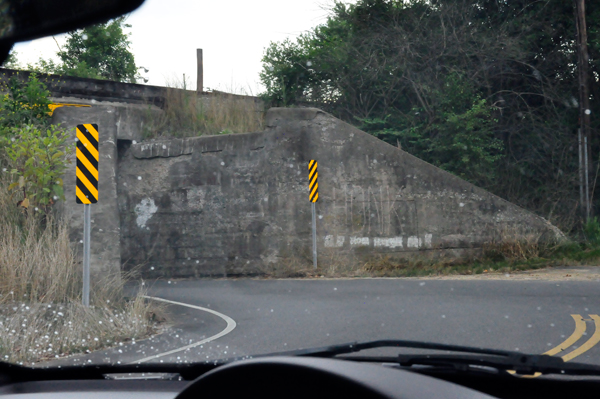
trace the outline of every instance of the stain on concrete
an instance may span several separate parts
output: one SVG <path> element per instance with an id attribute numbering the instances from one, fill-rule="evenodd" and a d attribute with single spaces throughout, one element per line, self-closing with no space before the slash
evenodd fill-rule
<path id="1" fill-rule="evenodd" d="M 136 220 L 136 224 L 141 228 L 146 228 L 146 224 L 151 217 L 155 214 L 158 209 L 152 198 L 143 198 L 140 203 L 135 206 L 135 212 L 137 216 Z"/>

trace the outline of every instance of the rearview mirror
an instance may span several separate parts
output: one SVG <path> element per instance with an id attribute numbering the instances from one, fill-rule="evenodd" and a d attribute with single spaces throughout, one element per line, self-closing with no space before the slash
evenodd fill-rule
<path id="1" fill-rule="evenodd" d="M 0 57 L 3 62 L 14 43 L 75 30 L 93 24 L 103 22 L 130 12 L 139 7 L 145 0 L 0 0 Z"/>

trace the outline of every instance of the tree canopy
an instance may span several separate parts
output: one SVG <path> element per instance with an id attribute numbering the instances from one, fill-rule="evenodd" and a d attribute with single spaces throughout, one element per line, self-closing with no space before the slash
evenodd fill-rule
<path id="1" fill-rule="evenodd" d="M 64 75 L 109 80 L 122 82 L 135 83 L 142 78 L 138 73 L 138 69 L 136 65 L 134 56 L 130 49 L 131 43 L 128 36 L 123 29 L 132 27 L 124 22 L 127 17 L 121 17 L 101 24 L 92 25 L 76 31 L 69 32 L 66 43 L 57 53 L 60 62 L 56 63 L 53 59 L 46 60 L 40 58 L 35 65 L 29 64 L 25 69 L 43 73 L 52 73 Z M 5 67 L 19 68 L 15 53 L 11 55 L 4 63 Z"/>
<path id="2" fill-rule="evenodd" d="M 578 91 L 573 4 L 559 0 L 523 0 L 507 2 L 496 0 L 360 0 L 355 4 L 335 3 L 326 22 L 292 41 L 273 43 L 265 50 L 261 79 L 266 88 L 263 97 L 274 106 L 317 106 L 402 149 L 540 214 L 568 230 L 576 223 L 579 198 L 577 145 Z M 587 11 L 592 93 L 592 116 L 596 114 L 600 72 L 600 6 L 589 2 Z M 594 133 L 593 154 L 598 154 L 600 143 Z M 598 119 L 593 119 L 592 132 L 598 132 Z"/>
<path id="3" fill-rule="evenodd" d="M 102 24 L 93 25 L 70 33 L 66 44 L 62 50 L 57 53 L 62 63 L 62 67 L 66 74 L 74 76 L 103 78 L 108 80 L 135 83 L 137 72 L 134 56 L 130 50 L 130 42 L 127 35 L 123 32 L 123 28 L 132 26 L 125 23 L 125 17 L 121 17 Z"/>

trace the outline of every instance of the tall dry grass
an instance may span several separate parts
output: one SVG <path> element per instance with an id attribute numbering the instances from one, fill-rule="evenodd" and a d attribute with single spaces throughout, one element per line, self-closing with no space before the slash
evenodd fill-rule
<path id="1" fill-rule="evenodd" d="M 260 271 L 263 275 L 270 277 L 281 278 L 316 277 L 358 277 L 369 276 L 369 274 L 365 269 L 366 262 L 361 261 L 353 254 L 334 248 L 326 248 L 318 253 L 317 269 L 313 267 L 312 253 L 296 254 L 292 254 L 280 257 L 277 262 L 264 265 Z"/>
<path id="2" fill-rule="evenodd" d="M 40 227 L 40 221 L 35 219 L 35 214 L 23 219 L 22 225 L 0 224 L 0 303 L 11 302 L 18 300 L 25 300 L 33 302 L 63 302 L 77 299 L 81 290 L 81 273 L 74 267 L 75 263 L 74 254 L 70 247 L 67 228 L 64 224 L 57 224 L 52 220 L 48 220 L 45 228 Z"/>
<path id="3" fill-rule="evenodd" d="M 156 329 L 149 306 L 139 295 L 133 301 L 112 306 L 97 306 L 84 307 L 79 301 L 67 301 L 63 303 L 48 303 L 8 302 L 0 305 L 0 359 L 11 363 L 32 364 L 77 353 L 87 353 L 107 347 L 116 346 L 128 341 L 144 338 L 153 333 Z"/>
<path id="4" fill-rule="evenodd" d="M 541 241 L 541 234 L 537 233 L 523 232 L 514 228 L 504 228 L 499 233 L 498 237 L 483 245 L 483 254 L 485 258 L 493 260 L 520 261 L 527 261 L 533 259 L 540 258 L 543 254 L 556 245 L 556 243 L 550 242 L 545 242 Z"/>
<path id="5" fill-rule="evenodd" d="M 0 360 L 11 362 L 30 364 L 75 353 L 84 353 L 131 340 L 146 337 L 157 329 L 153 319 L 162 312 L 158 305 L 144 300 L 142 290 L 128 302 L 122 296 L 123 287 L 129 276 L 107 276 L 92 287 L 91 307 L 84 307 L 81 303 L 82 277 L 81 265 L 69 241 L 67 224 L 49 217 L 43 218 L 33 210 L 24 212 L 16 207 L 15 201 L 8 192 L 5 178 L 0 175 Z"/>
<path id="6" fill-rule="evenodd" d="M 262 101 L 257 101 L 255 97 L 238 95 L 214 91 L 199 97 L 195 91 L 186 90 L 184 83 L 176 81 L 169 83 L 166 93 L 163 111 L 160 115 L 149 113 L 147 117 L 148 122 L 144 125 L 144 138 L 171 137 L 185 137 L 262 131 L 264 127 L 264 106 Z"/>
<path id="7" fill-rule="evenodd" d="M 67 225 L 54 220 L 51 215 L 45 216 L 33 209 L 26 210 L 16 206 L 17 200 L 7 188 L 8 184 L 7 176 L 3 174 L 0 178 L 0 303 L 19 301 L 24 300 L 32 302 L 63 302 L 75 298 L 79 295 L 82 273 L 75 267 L 76 261 L 74 252 L 69 241 Z"/>

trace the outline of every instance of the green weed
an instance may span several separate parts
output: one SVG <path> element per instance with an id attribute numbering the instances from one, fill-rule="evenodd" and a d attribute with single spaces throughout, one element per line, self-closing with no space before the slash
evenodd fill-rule
<path id="1" fill-rule="evenodd" d="M 192 137 L 196 136 L 252 132 L 262 131 L 264 127 L 264 104 L 254 97 L 230 94 L 215 91 L 199 95 L 194 91 L 186 90 L 181 82 L 174 82 L 166 91 L 162 113 L 158 114 L 148 112 L 148 122 L 144 127 L 144 139 L 163 137 Z"/>

